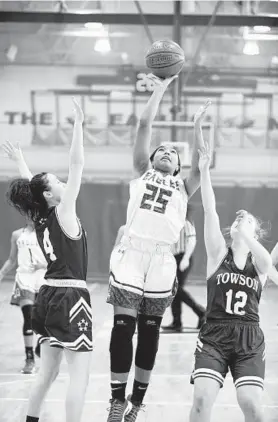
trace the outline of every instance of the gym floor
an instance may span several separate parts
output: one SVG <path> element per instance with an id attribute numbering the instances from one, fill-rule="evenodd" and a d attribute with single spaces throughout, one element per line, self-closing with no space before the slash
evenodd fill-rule
<path id="1" fill-rule="evenodd" d="M 160 346 L 155 367 L 150 386 L 145 398 L 146 410 L 139 413 L 138 422 L 188 422 L 190 409 L 192 402 L 193 388 L 189 382 L 192 365 L 197 333 L 193 332 L 166 334 L 161 335 Z M 11 281 L 3 281 L 0 288 L 0 422 L 25 422 L 25 417 L 30 389 L 35 375 L 22 375 L 20 371 L 24 363 L 24 349 L 22 335 L 22 318 L 19 308 L 9 305 L 10 295 L 12 287 Z M 105 422 L 108 414 L 110 393 L 109 386 L 109 348 L 110 332 L 112 324 L 112 307 L 105 302 L 107 286 L 96 283 L 88 285 L 91 292 L 94 317 L 94 338 L 95 348 L 93 354 L 90 382 L 87 392 L 82 422 Z M 268 284 L 262 297 L 261 310 L 262 327 L 265 333 L 267 348 L 267 362 L 265 388 L 263 399 L 265 422 L 278 422 L 278 315 L 277 311 L 278 295 L 278 288 Z M 64 402 L 68 380 L 66 363 L 63 359 L 60 374 L 49 392 L 39 422 L 65 422 Z M 230 375 L 228 375 L 224 387 L 220 392 L 213 410 L 212 422 L 243 422 L 243 417 L 237 405 L 235 391 Z M 205 305 L 206 297 L 206 287 L 202 285 L 195 285 L 189 284 L 188 289 L 201 303 Z M 183 325 L 195 327 L 197 319 L 190 309 L 183 307 Z M 162 323 L 170 323 L 171 319 L 169 309 Z M 132 376 L 127 391 L 129 392 L 132 385 Z"/>

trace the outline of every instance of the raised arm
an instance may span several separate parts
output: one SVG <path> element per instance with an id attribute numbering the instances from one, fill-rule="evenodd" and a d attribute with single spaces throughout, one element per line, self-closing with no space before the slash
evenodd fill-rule
<path id="1" fill-rule="evenodd" d="M 222 257 L 224 257 L 226 250 L 226 243 L 221 231 L 219 219 L 216 209 L 216 204 L 215 197 L 211 182 L 209 167 L 211 158 L 209 145 L 206 143 L 204 148 L 199 151 L 199 164 L 201 184 L 201 195 L 204 212 L 204 235 L 205 243 L 208 259 L 207 269 L 208 273 L 211 273 L 219 263 Z"/>
<path id="2" fill-rule="evenodd" d="M 205 145 L 203 137 L 202 128 L 202 123 L 204 119 L 207 110 L 211 103 L 211 101 L 207 100 L 204 105 L 200 107 L 194 116 L 194 139 L 192 152 L 191 167 L 190 172 L 188 178 L 184 180 L 185 188 L 190 198 L 200 186 L 200 180 L 199 159 L 199 155 L 198 150 L 202 149 Z"/>
<path id="3" fill-rule="evenodd" d="M 67 183 L 65 187 L 61 201 L 57 207 L 58 216 L 60 221 L 67 234 L 74 237 L 77 236 L 79 228 L 76 215 L 76 202 L 80 189 L 83 169 L 84 165 L 83 131 L 82 124 L 83 124 L 84 116 L 79 105 L 74 98 L 73 100 L 75 115 L 75 120 L 74 124 L 72 142 L 69 154 L 69 171 Z"/>
<path id="4" fill-rule="evenodd" d="M 18 238 L 22 231 L 22 229 L 20 229 L 13 232 L 11 238 L 11 242 L 9 257 L 7 261 L 5 262 L 0 270 L 0 283 L 4 277 L 16 266 L 17 262 L 17 256 L 18 252 L 17 243 L 16 243 Z"/>
<path id="5" fill-rule="evenodd" d="M 150 148 L 152 132 L 152 124 L 154 120 L 158 110 L 159 105 L 168 86 L 171 82 L 176 76 L 162 80 L 158 78 L 153 75 L 149 75 L 149 78 L 153 81 L 154 85 L 154 90 L 143 112 L 139 121 L 139 125 L 137 131 L 133 153 L 133 163 L 135 170 L 139 173 L 140 177 L 149 168 L 150 164 L 149 158 L 150 156 Z"/>
<path id="6" fill-rule="evenodd" d="M 268 272 L 268 276 L 277 286 L 278 284 L 278 272 L 275 267 L 276 266 L 272 266 Z"/>
<path id="7" fill-rule="evenodd" d="M 2 148 L 6 154 L 8 158 L 15 162 L 18 168 L 21 177 L 26 179 L 31 180 L 33 176 L 29 169 L 27 164 L 25 161 L 23 154 L 19 145 L 19 143 L 15 146 L 8 141 L 6 141 L 3 145 L 2 143 Z"/>

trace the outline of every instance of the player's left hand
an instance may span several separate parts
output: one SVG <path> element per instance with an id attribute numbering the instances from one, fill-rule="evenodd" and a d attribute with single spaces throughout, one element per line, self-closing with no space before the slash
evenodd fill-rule
<path id="1" fill-rule="evenodd" d="M 183 257 L 180 263 L 179 268 L 181 272 L 185 271 L 189 266 L 189 259 L 187 257 Z"/>
<path id="2" fill-rule="evenodd" d="M 84 115 L 83 111 L 80 106 L 79 104 L 73 96 L 72 99 L 74 107 L 75 116 L 75 120 L 81 123 L 83 123 L 84 119 Z"/>
<path id="3" fill-rule="evenodd" d="M 203 120 L 205 116 L 207 110 L 212 103 L 210 99 L 209 99 L 207 100 L 206 100 L 205 104 L 200 107 L 197 111 L 194 116 L 194 124 L 201 123 Z"/>
<path id="4" fill-rule="evenodd" d="M 2 144 L 2 148 L 4 152 L 6 155 L 6 157 L 13 161 L 17 161 L 21 159 L 22 157 L 22 152 L 18 142 L 16 146 L 11 143 L 10 141 L 6 141 L 6 142 Z"/>

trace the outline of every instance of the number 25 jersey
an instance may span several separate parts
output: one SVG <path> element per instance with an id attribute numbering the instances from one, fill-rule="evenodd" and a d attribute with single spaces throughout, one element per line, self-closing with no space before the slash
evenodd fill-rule
<path id="1" fill-rule="evenodd" d="M 45 279 L 69 279 L 86 280 L 88 260 L 87 253 L 87 241 L 85 232 L 80 223 L 80 231 L 77 237 L 73 238 L 66 234 L 59 220 L 57 208 L 52 206 L 49 210 L 48 217 L 36 225 L 36 231 L 38 242 L 44 254 L 47 261 L 47 271 L 45 275 Z"/>
<path id="2" fill-rule="evenodd" d="M 207 310 L 206 315 L 208 321 L 223 321 L 227 320 L 249 321 L 259 322 L 259 304 L 264 283 L 267 277 L 262 275 L 259 276 L 254 264 L 253 257 L 249 252 L 244 269 L 240 270 L 235 264 L 232 249 L 228 248 L 227 252 L 216 271 L 207 279 Z"/>
<path id="3" fill-rule="evenodd" d="M 126 225 L 129 236 L 134 236 L 169 244 L 177 243 L 180 232 L 185 223 L 188 197 L 185 188 L 184 183 L 181 178 L 170 175 L 163 176 L 160 172 L 153 169 L 150 169 L 139 178 L 130 182 L 130 198 L 127 211 L 127 221 Z"/>

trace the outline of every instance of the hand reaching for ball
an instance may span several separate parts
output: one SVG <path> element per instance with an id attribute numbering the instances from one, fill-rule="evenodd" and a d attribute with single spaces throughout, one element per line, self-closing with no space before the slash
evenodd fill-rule
<path id="1" fill-rule="evenodd" d="M 202 122 L 203 121 L 207 110 L 211 104 L 212 103 L 210 99 L 208 99 L 197 111 L 194 116 L 194 124 L 197 124 Z"/>
<path id="2" fill-rule="evenodd" d="M 152 84 L 153 89 L 155 89 L 157 88 L 166 90 L 170 83 L 174 80 L 178 78 L 178 75 L 175 75 L 168 78 L 163 79 L 158 77 L 151 73 L 147 75 L 147 77 Z"/>

